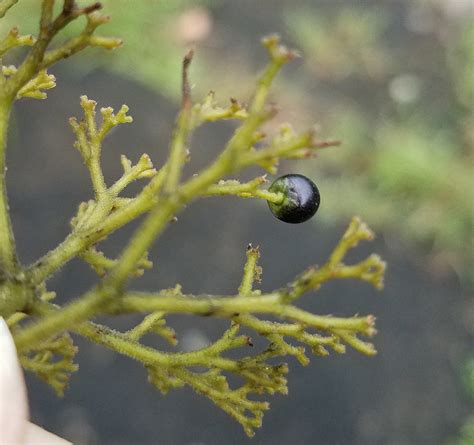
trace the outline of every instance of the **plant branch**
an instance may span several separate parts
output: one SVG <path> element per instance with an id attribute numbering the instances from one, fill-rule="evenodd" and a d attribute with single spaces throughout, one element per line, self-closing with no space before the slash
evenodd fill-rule
<path id="1" fill-rule="evenodd" d="M 16 47 L 21 46 L 31 46 L 35 43 L 35 39 L 32 35 L 28 35 L 20 36 L 18 28 L 14 27 L 10 31 L 4 39 L 0 43 L 0 57 L 3 57 L 5 53 Z"/>
<path id="2" fill-rule="evenodd" d="M 254 134 L 258 126 L 273 114 L 264 111 L 265 103 L 271 83 L 283 64 L 292 59 L 295 54 L 283 47 L 279 46 L 277 37 L 273 37 L 264 40 L 264 44 L 267 48 L 270 55 L 270 62 L 260 78 L 251 104 L 249 116 L 237 130 L 228 143 L 222 154 L 208 167 L 180 187 L 172 197 L 166 197 L 148 216 L 132 237 L 128 245 L 124 250 L 115 268 L 111 273 L 108 279 L 108 284 L 111 288 L 120 289 L 126 281 L 133 266 L 166 227 L 171 218 L 189 202 L 198 197 L 211 185 L 227 174 L 239 170 L 243 166 L 234 162 L 238 151 L 246 150 L 250 148 L 254 139 Z M 186 127 L 182 127 L 183 133 Z"/>
<path id="3" fill-rule="evenodd" d="M 18 263 L 16 255 L 14 235 L 11 223 L 6 186 L 6 151 L 8 127 L 11 108 L 11 101 L 4 96 L 0 98 L 0 281 L 5 278 L 12 275 L 17 269 Z"/>
<path id="4" fill-rule="evenodd" d="M 278 158 L 297 156 L 304 147 L 317 148 L 338 143 L 316 141 L 313 132 L 275 140 L 267 147 L 260 150 L 253 150 L 251 145 L 261 137 L 257 130 L 258 126 L 272 115 L 273 111 L 264 111 L 265 105 L 261 100 L 267 96 L 269 84 L 282 64 L 293 57 L 294 53 L 278 45 L 278 41 L 272 37 L 269 51 L 271 60 L 260 79 L 251 105 L 252 113 L 246 115 L 242 124 L 237 130 L 218 159 L 200 173 L 180 186 L 172 196 L 165 194 L 159 196 L 159 192 L 169 176 L 168 172 L 169 162 L 165 164 L 137 196 L 130 202 L 118 208 L 113 213 L 94 213 L 101 223 L 80 232 L 73 233 L 59 246 L 47 254 L 26 271 L 27 280 L 33 285 L 40 283 L 65 263 L 109 234 L 146 212 L 151 213 L 136 233 L 128 248 L 122 255 L 127 261 L 117 263 L 117 268 L 109 277 L 109 282 L 116 279 L 115 288 L 119 287 L 137 260 L 164 229 L 168 223 L 186 204 L 200 196 L 234 194 L 244 197 L 252 196 L 278 203 L 281 198 L 279 194 L 274 194 L 256 187 L 257 183 L 260 179 L 235 187 L 229 182 L 219 183 L 220 179 L 226 175 L 257 163 L 273 172 L 275 171 L 274 165 Z M 214 105 L 209 103 L 209 95 L 204 102 L 205 106 L 194 105 L 193 109 L 201 118 L 193 118 L 193 123 L 188 125 L 194 128 L 198 122 L 205 122 L 207 114 L 212 112 Z M 178 121 L 179 133 L 178 141 L 185 141 L 184 133 L 188 131 L 186 126 L 180 126 Z M 236 101 L 232 101 L 233 112 L 240 113 L 243 109 Z M 110 189 L 117 193 L 121 180 Z"/>
<path id="5" fill-rule="evenodd" d="M 65 0 L 61 11 L 54 20 L 53 13 L 54 0 L 43 0 L 41 9 L 40 32 L 30 51 L 15 73 L 11 75 L 5 86 L 6 94 L 11 98 L 16 97 L 18 91 L 32 79 L 37 73 L 60 60 L 69 56 L 89 46 L 101 46 L 110 49 L 120 46 L 121 41 L 117 39 L 110 39 L 104 38 L 94 39 L 92 35 L 96 28 L 107 21 L 107 17 L 93 13 L 101 8 L 101 4 L 97 2 L 82 8 L 77 8 L 74 1 Z M 87 24 L 80 35 L 66 42 L 61 46 L 54 50 L 47 51 L 48 46 L 57 34 L 72 21 L 83 15 L 87 16 Z"/>
<path id="6" fill-rule="evenodd" d="M 75 327 L 74 331 L 94 342 L 140 362 L 148 369 L 150 382 L 164 393 L 173 387 L 189 386 L 197 392 L 207 397 L 239 422 L 250 437 L 254 434 L 254 428 L 260 427 L 263 411 L 269 407 L 267 402 L 254 401 L 247 398 L 249 393 L 261 394 L 265 392 L 271 394 L 278 392 L 286 395 L 288 391 L 285 375 L 288 371 L 287 364 L 270 365 L 267 361 L 271 358 L 293 354 L 303 364 L 307 364 L 308 360 L 302 347 L 294 347 L 283 340 L 282 335 L 289 335 L 310 345 L 313 353 L 320 355 L 328 354 L 323 346 L 330 345 L 338 352 L 343 352 L 344 348 L 335 336 L 323 337 L 304 332 L 303 326 L 289 325 L 261 321 L 252 316 L 239 316 L 242 322 L 245 318 L 247 326 L 268 338 L 271 343 L 263 352 L 237 360 L 222 356 L 231 349 L 252 346 L 251 339 L 243 335 L 238 335 L 240 324 L 232 322 L 229 328 L 214 342 L 203 348 L 189 352 L 164 353 L 139 343 L 139 339 L 156 320 L 161 320 L 164 312 L 149 315 L 139 326 L 146 326 L 123 334 L 105 326 L 87 322 Z M 239 389 L 231 389 L 226 378 L 221 372 L 232 373 L 241 377 L 245 383 Z M 43 302 L 35 306 L 35 314 L 47 315 L 58 310 L 55 306 Z M 202 372 L 195 372 L 190 369 L 199 366 L 209 370 Z"/>
<path id="7" fill-rule="evenodd" d="M 3 18 L 11 7 L 13 7 L 17 2 L 18 4 L 18 0 L 2 0 L 0 3 L 0 18 Z"/>
<path id="8" fill-rule="evenodd" d="M 171 143 L 169 157 L 167 163 L 165 184 L 164 189 L 165 193 L 170 194 L 174 193 L 179 184 L 181 173 L 186 155 L 186 148 L 188 141 L 190 126 L 190 121 L 192 108 L 188 72 L 193 57 L 194 51 L 190 50 L 183 59 L 182 78 L 182 101 L 181 110 L 178 117 Z"/>
<path id="9" fill-rule="evenodd" d="M 368 282 L 380 288 L 385 265 L 381 260 L 372 256 L 354 265 L 344 265 L 341 261 L 346 252 L 359 241 L 368 229 L 358 218 L 354 218 L 342 239 L 335 249 L 336 255 L 332 255 L 326 264 L 321 268 L 312 268 L 300 275 L 285 288 L 267 294 L 251 295 L 251 284 L 257 276 L 255 250 L 249 249 L 247 264 L 242 283 L 240 295 L 227 297 L 183 295 L 174 289 L 155 293 L 129 292 L 125 293 L 106 287 L 107 280 L 87 293 L 81 298 L 58 311 L 24 328 L 16 337 L 17 347 L 21 350 L 27 350 L 34 346 L 35 342 L 43 340 L 72 326 L 76 326 L 100 313 L 122 313 L 145 312 L 184 313 L 203 315 L 212 315 L 231 319 L 237 314 L 270 314 L 285 320 L 335 334 L 335 330 L 350 331 L 370 336 L 375 333 L 373 316 L 361 317 L 341 318 L 315 315 L 300 309 L 290 304 L 304 293 L 317 288 L 326 281 L 337 278 L 353 278 Z M 111 295 L 117 295 L 113 302 L 106 299 Z M 339 259 L 340 263 L 334 264 L 334 257 Z M 365 266 L 370 262 L 370 270 Z"/>
<path id="10" fill-rule="evenodd" d="M 254 179 L 245 183 L 241 183 L 236 180 L 221 180 L 216 184 L 209 186 L 204 195 L 205 196 L 215 196 L 232 195 L 244 198 L 257 198 L 276 203 L 281 203 L 284 197 L 281 192 L 271 192 L 265 189 L 258 188 L 259 186 L 267 182 L 266 175 Z"/>
<path id="11" fill-rule="evenodd" d="M 120 156 L 124 173 L 110 186 L 105 182 L 101 162 L 102 142 L 113 127 L 132 121 L 124 104 L 116 114 L 110 107 L 100 109 L 102 121 L 96 122 L 96 101 L 81 96 L 82 119 L 71 118 L 70 123 L 76 138 L 75 144 L 91 177 L 93 197 L 80 205 L 71 222 L 72 232 L 61 244 L 25 270 L 18 265 L 5 188 L 5 153 L 9 114 L 13 101 L 22 97 L 45 99 L 45 90 L 55 86 L 55 78 L 46 71 L 49 66 L 90 46 L 112 49 L 120 45 L 122 40 L 93 35 L 96 28 L 109 20 L 97 12 L 102 6 L 97 2 L 79 8 L 74 0 L 62 0 L 62 10 L 55 16 L 55 0 L 41 0 L 40 32 L 37 37 L 21 36 L 14 27 L 0 43 L 0 57 L 17 46 L 32 46 L 20 66 L 2 66 L 0 80 L 0 315 L 8 317 L 22 365 L 45 380 L 61 395 L 77 366 L 73 361 L 77 350 L 68 332 L 73 332 L 142 363 L 147 370 L 149 381 L 162 392 L 185 386 L 205 396 L 239 422 L 250 437 L 261 424 L 263 413 L 270 405 L 265 401 L 253 400 L 254 395 L 287 393 L 287 363 L 274 364 L 273 358 L 293 356 L 304 366 L 309 362 L 305 346 L 315 355 L 328 355 L 330 350 L 342 353 L 348 345 L 366 355 L 376 354 L 374 346 L 362 339 L 376 334 L 374 316 L 337 317 L 313 314 L 296 306 L 297 299 L 332 279 L 352 278 L 367 282 L 380 290 L 386 265 L 376 254 L 354 264 L 344 265 L 345 254 L 362 240 L 372 240 L 373 234 L 358 218 L 354 219 L 324 265 L 307 269 L 285 287 L 266 293 L 255 287 L 260 282 L 262 270 L 258 264 L 260 249 L 249 244 L 241 283 L 235 295 L 195 295 L 183 292 L 180 286 L 158 292 L 127 291 L 127 282 L 153 265 L 148 260 L 148 250 L 173 219 L 191 202 L 202 197 L 231 195 L 280 203 L 285 194 L 272 192 L 262 187 L 266 182 L 265 174 L 243 183 L 226 178 L 250 166 L 259 166 L 271 173 L 276 173 L 280 159 L 297 159 L 311 157 L 317 149 L 338 145 L 340 141 L 319 141 L 314 129 L 297 134 L 288 124 L 282 125 L 276 136 L 268 140 L 260 127 L 275 115 L 277 107 L 267 104 L 270 87 L 281 67 L 298 54 L 280 45 L 277 35 L 262 39 L 270 60 L 258 80 L 249 107 L 232 98 L 228 107 L 218 107 L 212 92 L 201 102 L 192 104 L 188 70 L 193 56 L 192 50 L 184 57 L 182 73 L 182 105 L 175 124 L 167 161 L 157 171 L 145 152 L 135 165 L 124 155 Z M 231 324 L 219 338 L 201 349 L 187 352 L 163 352 L 141 343 L 144 335 L 157 334 L 174 346 L 177 342 L 176 332 L 166 324 L 169 313 L 224 318 Z M 219 156 L 201 171 L 187 179 L 182 179 L 184 166 L 189 158 L 188 146 L 193 130 L 204 123 L 233 118 L 241 121 Z M 47 290 L 45 280 L 74 256 L 86 261 L 101 278 L 97 284 L 76 300 L 62 307 L 49 303 L 55 294 Z M 105 257 L 97 245 L 114 231 L 146 212 L 145 217 L 117 259 Z M 97 316 L 141 313 L 145 317 L 128 332 L 119 332 L 91 321 Z M 240 332 L 242 326 L 267 339 L 267 348 L 236 360 L 228 351 L 252 347 L 252 339 Z M 50 50 L 50 44 L 60 31 L 72 21 L 83 15 L 87 21 L 80 34 Z M 122 192 L 131 182 L 144 178 L 150 181 L 133 197 L 123 197 Z M 16 1 L 0 0 L 0 18 Z M 230 372 L 244 382 L 232 389 L 227 377 Z"/>

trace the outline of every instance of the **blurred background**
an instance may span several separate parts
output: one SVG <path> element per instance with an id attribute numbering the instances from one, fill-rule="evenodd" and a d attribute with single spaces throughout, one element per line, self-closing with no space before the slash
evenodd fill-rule
<path id="1" fill-rule="evenodd" d="M 316 159 L 305 163 L 285 162 L 280 171 L 308 174 L 319 186 L 323 202 L 314 220 L 298 226 L 285 225 L 272 217 L 264 203 L 234 199 L 208 199 L 189 207 L 153 247 L 151 255 L 156 267 L 133 284 L 135 288 L 154 290 L 180 282 L 188 292 L 233 293 L 238 286 L 247 242 L 261 245 L 264 291 L 282 286 L 309 264 L 323 263 L 353 214 L 359 215 L 377 232 L 377 242 L 361 246 L 351 257 L 354 261 L 374 251 L 388 261 L 385 291 L 378 293 L 362 283 L 335 282 L 301 300 L 302 306 L 320 314 L 349 315 L 371 313 L 377 316 L 379 333 L 374 340 L 379 354 L 371 359 L 349 351 L 343 356 L 315 357 L 306 369 L 290 359 L 289 396 L 274 396 L 262 427 L 251 441 L 237 424 L 205 399 L 187 390 L 177 390 L 164 397 L 146 382 L 146 372 L 136 363 L 78 339 L 80 370 L 62 401 L 34 377 L 28 379 L 33 420 L 79 444 L 380 444 L 430 444 L 463 445 L 474 444 L 474 327 L 473 272 L 474 44 L 474 9 L 471 0 L 345 1 L 239 0 L 163 1 L 102 0 L 113 20 L 101 32 L 125 38 L 123 48 L 110 53 L 92 49 L 52 69 L 59 81 L 46 102 L 26 100 L 17 104 L 10 133 L 8 184 L 13 218 L 22 261 L 30 264 L 65 237 L 79 202 L 91 198 L 91 188 L 67 123 L 69 116 L 80 116 L 79 95 L 86 94 L 103 106 L 129 104 L 135 123 L 119 128 L 109 139 L 104 150 L 104 170 L 109 181 L 119 176 L 121 152 L 135 160 L 146 151 L 158 166 L 165 158 L 179 99 L 181 57 L 191 45 L 197 49 L 192 68 L 193 96 L 198 100 L 212 89 L 224 104 L 230 96 L 246 102 L 266 57 L 258 39 L 271 32 L 278 32 L 289 46 L 298 48 L 304 57 L 286 66 L 271 95 L 282 109 L 274 124 L 289 121 L 299 130 L 318 122 L 323 137 L 343 139 L 343 146 L 323 152 Z M 194 135 L 189 175 L 206 164 L 222 147 L 234 127 L 231 123 L 205 126 Z M 177 328 L 182 351 L 200 347 L 217 337 L 226 324 L 208 319 L 170 317 L 170 324 Z M 80 261 L 72 261 L 49 283 L 61 303 L 78 296 L 96 281 L 92 272 Z M 22 32 L 36 32 L 38 0 L 23 0 L 1 21 L 1 32 L 18 23 Z M 122 230 L 104 244 L 109 255 L 118 254 L 136 224 Z M 124 330 L 139 319 L 121 319 L 111 323 Z M 163 347 L 156 339 L 149 343 Z"/>

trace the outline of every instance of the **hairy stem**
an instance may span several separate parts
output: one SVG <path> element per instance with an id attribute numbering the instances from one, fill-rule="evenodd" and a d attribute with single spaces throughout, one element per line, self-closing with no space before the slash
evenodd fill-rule
<path id="1" fill-rule="evenodd" d="M 8 200 L 6 188 L 6 152 L 8 125 L 11 108 L 11 101 L 3 97 L 0 101 L 0 277 L 14 273 L 17 268 L 17 262 L 14 237 L 9 212 Z"/>
<path id="2" fill-rule="evenodd" d="M 100 311 L 101 304 L 103 303 L 103 297 L 104 290 L 96 288 L 88 292 L 81 298 L 66 306 L 61 310 L 48 315 L 24 329 L 15 337 L 15 341 L 18 351 L 27 351 L 33 349 L 36 344 L 39 344 L 56 334 L 73 327 L 91 318 Z"/>
<path id="3" fill-rule="evenodd" d="M 373 316 L 342 318 L 315 315 L 288 304 L 282 303 L 282 295 L 276 292 L 255 297 L 243 296 L 236 296 L 224 297 L 203 295 L 199 296 L 188 295 L 184 296 L 178 296 L 171 291 L 164 291 L 158 294 L 136 293 L 129 293 L 120 298 L 111 307 L 110 302 L 106 311 L 114 313 L 122 313 L 153 312 L 160 311 L 168 313 L 183 313 L 227 318 L 231 318 L 238 314 L 269 314 L 308 326 L 325 331 L 351 331 L 355 333 L 359 332 L 365 335 L 373 335 Z M 80 331 L 79 326 L 88 319 L 104 310 L 102 303 L 104 299 L 104 290 L 99 289 L 57 311 L 52 311 L 36 323 L 29 326 L 15 336 L 15 342 L 18 350 L 23 352 L 33 349 L 35 345 L 61 331 L 68 329 Z M 38 302 L 41 308 L 44 303 Z"/>
<path id="4" fill-rule="evenodd" d="M 271 293 L 254 297 L 244 296 L 240 297 L 220 297 L 212 296 L 190 297 L 168 297 L 136 292 L 127 294 L 117 302 L 115 311 L 120 313 L 137 312 L 147 312 L 162 311 L 172 313 L 191 313 L 209 316 L 214 315 L 228 318 L 238 313 L 263 313 L 275 315 L 279 317 L 291 319 L 322 330 L 335 329 L 353 329 L 370 334 L 369 329 L 372 322 L 366 317 L 341 318 L 315 315 L 293 306 L 282 303 L 282 296 L 278 293 Z"/>

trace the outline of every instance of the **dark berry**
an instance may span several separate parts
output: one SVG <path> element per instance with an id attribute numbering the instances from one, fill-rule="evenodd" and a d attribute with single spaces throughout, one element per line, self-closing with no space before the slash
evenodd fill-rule
<path id="1" fill-rule="evenodd" d="M 283 201 L 279 204 L 268 202 L 269 207 L 272 213 L 279 219 L 287 223 L 301 223 L 311 218 L 316 212 L 320 204 L 320 195 L 317 186 L 309 179 L 303 175 L 295 174 L 289 174 L 276 179 L 268 189 L 271 192 L 279 192 L 283 193 L 284 197 Z"/>

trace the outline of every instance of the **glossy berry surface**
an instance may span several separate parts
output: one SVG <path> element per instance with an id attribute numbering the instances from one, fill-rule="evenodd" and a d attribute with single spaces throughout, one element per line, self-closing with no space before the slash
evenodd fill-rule
<path id="1" fill-rule="evenodd" d="M 279 192 L 283 193 L 284 197 L 283 201 L 279 204 L 268 202 L 269 207 L 274 216 L 284 222 L 293 224 L 305 222 L 313 216 L 319 208 L 320 202 L 320 195 L 317 186 L 309 179 L 303 175 L 295 174 L 289 174 L 276 179 L 269 188 L 268 190 L 275 193 Z"/>

